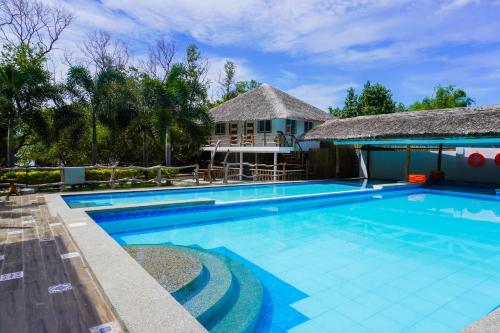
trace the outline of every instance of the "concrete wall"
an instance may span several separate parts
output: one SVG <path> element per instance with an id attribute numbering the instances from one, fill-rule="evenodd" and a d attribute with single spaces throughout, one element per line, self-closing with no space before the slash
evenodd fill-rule
<path id="1" fill-rule="evenodd" d="M 446 180 L 496 184 L 500 184 L 500 167 L 494 163 L 495 154 L 500 153 L 500 148 L 460 148 L 452 150 L 444 150 L 442 157 L 442 169 L 446 175 Z M 370 154 L 370 165 L 371 177 L 377 179 L 403 180 L 406 151 L 402 150 L 398 151 L 376 151 L 372 150 Z M 437 169 L 437 150 L 433 151 L 411 151 L 410 173 L 417 173 L 429 175 L 430 172 Z M 480 168 L 473 167 L 468 164 L 468 156 L 475 152 L 480 152 L 485 156 L 486 160 L 485 164 Z M 360 176 L 366 176 L 366 151 L 363 151 L 360 162 Z"/>

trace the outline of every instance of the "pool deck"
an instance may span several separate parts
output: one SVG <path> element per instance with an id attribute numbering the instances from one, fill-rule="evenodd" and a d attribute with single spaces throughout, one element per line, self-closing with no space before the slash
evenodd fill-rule
<path id="1" fill-rule="evenodd" d="M 99 325 L 112 325 L 114 332 L 207 332 L 204 328 L 123 249 L 86 214 L 87 208 L 70 209 L 59 194 L 11 197 L 10 201 L 0 204 L 0 268 L 2 276 L 0 283 L 0 332 L 94 332 L 98 332 Z M 500 308 L 467 327 L 463 332 L 497 332 L 500 325 Z M 24 272 L 20 275 L 7 273 Z M 71 284 L 70 290 L 67 283 Z"/>
<path id="2" fill-rule="evenodd" d="M 100 289 L 86 263 L 60 220 L 49 216 L 43 196 L 28 195 L 19 197 L 11 197 L 9 201 L 0 204 L 0 332 L 98 332 L 99 328 L 112 327 L 114 332 L 124 332 L 121 324 Z"/>

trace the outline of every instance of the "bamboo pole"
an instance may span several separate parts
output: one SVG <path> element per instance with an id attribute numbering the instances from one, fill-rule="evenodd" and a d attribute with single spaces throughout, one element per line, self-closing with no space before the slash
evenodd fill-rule
<path id="1" fill-rule="evenodd" d="M 408 145 L 406 147 L 406 151 L 405 168 L 405 181 L 408 181 L 408 179 L 410 172 L 411 153 L 411 147 L 412 146 Z"/>

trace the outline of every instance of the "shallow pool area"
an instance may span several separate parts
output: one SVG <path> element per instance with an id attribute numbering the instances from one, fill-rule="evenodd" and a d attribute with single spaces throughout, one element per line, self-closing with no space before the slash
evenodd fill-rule
<path id="1" fill-rule="evenodd" d="M 363 181 L 310 181 L 306 182 L 293 182 L 285 183 L 234 185 L 224 186 L 197 187 L 177 189 L 118 192 L 76 195 L 66 195 L 62 197 L 71 208 L 92 207 L 165 202 L 200 199 L 212 199 L 219 203 L 224 202 L 294 196 L 299 195 L 348 191 L 366 188 L 370 188 L 376 183 Z"/>
<path id="2" fill-rule="evenodd" d="M 269 202 L 227 204 L 159 210 L 142 209 L 121 214 L 101 212 L 88 214 L 121 245 L 156 244 L 194 246 L 220 253 L 237 260 L 255 272 L 262 282 L 266 291 L 265 304 L 257 332 L 457 332 L 497 308 L 500 302 L 500 200 L 496 197 L 423 189 L 410 189 L 395 191 L 382 191 L 343 199 L 329 197 L 310 199 L 292 199 Z"/>

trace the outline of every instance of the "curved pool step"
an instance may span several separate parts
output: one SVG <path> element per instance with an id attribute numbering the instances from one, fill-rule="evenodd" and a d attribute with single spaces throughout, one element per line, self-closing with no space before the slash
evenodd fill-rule
<path id="1" fill-rule="evenodd" d="M 170 247 L 153 245 L 128 245 L 123 247 L 136 261 L 172 295 L 181 297 L 186 294 L 190 294 L 199 289 L 202 289 L 208 280 L 206 269 L 198 259 L 188 253 L 180 251 L 174 247 Z"/>
<path id="2" fill-rule="evenodd" d="M 233 280 L 233 276 L 225 263 L 217 257 L 205 251 L 186 247 L 176 247 L 178 250 L 188 254 L 200 261 L 207 271 L 208 281 L 203 288 L 197 290 L 186 298 L 182 299 L 177 299 L 200 323 L 206 327 L 217 315 L 223 312 L 231 303 L 234 297 L 235 285 Z"/>
<path id="3" fill-rule="evenodd" d="M 261 312 L 263 301 L 263 285 L 251 270 L 238 261 L 227 256 L 198 248 L 166 245 L 135 245 L 124 247 L 127 251 L 205 327 L 211 332 L 230 333 L 249 333 L 254 332 Z"/>
<path id="4" fill-rule="evenodd" d="M 248 268 L 236 260 L 222 255 L 218 255 L 226 263 L 233 275 L 238 291 L 235 302 L 222 318 L 213 326 L 206 328 L 215 333 L 250 333 L 254 332 L 262 310 L 264 295 L 264 289 L 262 284 L 255 274 Z"/>

